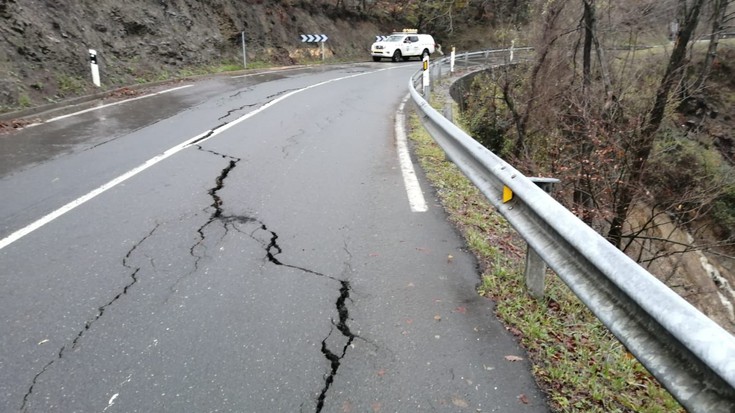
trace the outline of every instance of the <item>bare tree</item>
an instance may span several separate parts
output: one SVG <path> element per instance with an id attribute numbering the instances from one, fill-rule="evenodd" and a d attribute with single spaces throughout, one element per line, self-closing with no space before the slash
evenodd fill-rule
<path id="1" fill-rule="evenodd" d="M 703 87 L 711 72 L 713 64 L 717 55 L 717 50 L 721 36 L 723 35 L 725 22 L 727 17 L 727 11 L 729 6 L 733 0 L 711 0 L 712 9 L 711 14 L 711 32 L 709 36 L 709 41 L 708 50 L 703 63 L 701 73 L 691 88 L 694 91 L 699 90 Z"/>
<path id="2" fill-rule="evenodd" d="M 643 174 L 645 165 L 651 152 L 656 135 L 663 121 L 670 93 L 681 76 L 685 61 L 687 46 L 699 22 L 699 15 L 705 0 L 693 0 L 690 6 L 686 0 L 679 0 L 680 29 L 676 37 L 675 44 L 665 71 L 646 121 L 639 135 L 630 140 L 626 149 L 630 151 L 632 157 L 629 168 L 629 172 L 625 179 L 624 187 L 617 202 L 607 237 L 616 247 L 620 248 L 623 225 L 626 219 L 637 190 L 640 186 L 640 180 Z"/>

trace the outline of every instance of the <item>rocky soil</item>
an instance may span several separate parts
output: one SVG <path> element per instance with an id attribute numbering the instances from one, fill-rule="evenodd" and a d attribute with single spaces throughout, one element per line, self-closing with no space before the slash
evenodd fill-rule
<path id="1" fill-rule="evenodd" d="M 37 105 L 94 91 L 91 79 L 88 49 L 96 49 L 104 89 L 146 81 L 159 80 L 199 68 L 242 64 L 241 32 L 245 33 L 248 63 L 292 64 L 313 61 L 321 56 L 318 43 L 301 43 L 300 34 L 325 34 L 330 38 L 325 44 L 325 54 L 329 59 L 369 60 L 368 50 L 376 35 L 386 34 L 394 28 L 396 22 L 350 9 L 335 9 L 333 5 L 316 1 L 262 0 L 166 0 L 90 1 L 0 0 L 0 113 Z"/>

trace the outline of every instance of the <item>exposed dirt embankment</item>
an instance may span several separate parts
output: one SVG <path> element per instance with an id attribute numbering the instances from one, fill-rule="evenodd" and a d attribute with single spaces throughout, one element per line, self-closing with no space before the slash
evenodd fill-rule
<path id="1" fill-rule="evenodd" d="M 726 254 L 717 254 L 715 249 L 698 249 L 696 245 L 706 244 L 707 240 L 695 240 L 686 230 L 679 227 L 664 213 L 655 214 L 653 225 L 649 222 L 650 216 L 650 206 L 639 205 L 631 212 L 630 223 L 632 229 L 639 230 L 644 226 L 648 228 L 640 235 L 640 241 L 634 244 L 625 252 L 637 259 L 654 275 L 697 308 L 731 333 L 735 334 L 735 275 L 734 260 Z"/>
<path id="2" fill-rule="evenodd" d="M 0 112 L 43 103 L 92 91 L 88 49 L 97 50 L 103 88 L 159 79 L 178 74 L 181 69 L 242 62 L 241 32 L 245 33 L 248 62 L 297 63 L 319 54 L 318 43 L 301 43 L 300 34 L 326 34 L 325 52 L 328 57 L 369 59 L 368 50 L 375 37 L 391 30 L 390 22 L 382 26 L 376 20 L 349 10 L 340 11 L 308 1 L 212 0 L 205 2 L 194 0 L 153 1 L 147 0 L 114 1 L 110 0 L 62 2 L 33 0 L 0 0 Z"/>

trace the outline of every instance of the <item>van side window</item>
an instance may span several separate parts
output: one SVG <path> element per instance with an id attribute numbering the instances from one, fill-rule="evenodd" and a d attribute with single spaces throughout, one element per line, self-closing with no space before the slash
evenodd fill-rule
<path id="1" fill-rule="evenodd" d="M 408 37 L 409 41 L 413 43 L 418 42 L 418 36 L 410 36 Z"/>

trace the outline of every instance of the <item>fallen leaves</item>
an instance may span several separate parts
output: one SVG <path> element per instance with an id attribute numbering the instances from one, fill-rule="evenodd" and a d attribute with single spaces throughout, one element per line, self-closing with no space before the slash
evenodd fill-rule
<path id="1" fill-rule="evenodd" d="M 523 358 L 518 356 L 512 355 L 507 355 L 504 357 L 507 361 L 514 362 L 525 360 Z"/>
<path id="2" fill-rule="evenodd" d="M 529 404 L 529 402 L 528 398 L 525 394 L 521 394 L 518 396 L 518 400 L 522 403 L 525 404 Z"/>
<path id="3" fill-rule="evenodd" d="M 515 337 L 522 337 L 523 335 L 523 333 L 517 328 L 513 326 L 509 326 L 505 328 L 512 333 Z"/>
<path id="4" fill-rule="evenodd" d="M 127 87 L 124 87 L 113 91 L 108 94 L 108 97 L 113 98 L 128 97 L 138 96 L 141 93 L 139 92 Z"/>
<path id="5" fill-rule="evenodd" d="M 10 130 L 14 130 L 21 129 L 31 124 L 41 122 L 37 119 L 14 119 L 12 120 L 4 121 L 0 121 L 0 132 L 9 132 Z"/>
<path id="6" fill-rule="evenodd" d="M 455 395 L 456 396 L 452 396 L 452 404 L 458 407 L 465 408 L 469 407 L 469 405 L 466 400 L 465 400 L 460 397 Z"/>

